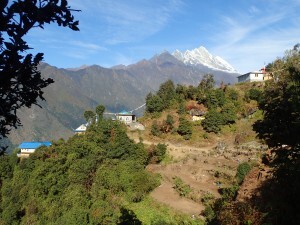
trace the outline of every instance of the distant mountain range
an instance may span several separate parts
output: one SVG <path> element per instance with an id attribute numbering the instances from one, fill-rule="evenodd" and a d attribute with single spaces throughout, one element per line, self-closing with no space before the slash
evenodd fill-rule
<path id="1" fill-rule="evenodd" d="M 15 146 L 24 141 L 37 141 L 56 140 L 60 138 L 69 138 L 73 133 L 73 129 L 77 128 L 80 124 L 84 122 L 83 116 L 84 110 L 93 109 L 98 105 L 103 104 L 109 112 L 115 113 L 125 110 L 132 110 L 141 105 L 145 102 L 145 96 L 150 92 L 156 92 L 161 84 L 170 78 L 175 84 L 198 85 L 204 74 L 210 73 L 213 74 L 217 82 L 234 83 L 238 74 L 235 71 L 226 61 L 218 57 L 214 57 L 206 50 L 202 47 L 190 51 L 183 53 L 176 51 L 172 54 L 165 52 L 155 56 L 148 60 L 142 60 L 134 64 L 126 66 L 120 65 L 109 68 L 104 68 L 97 65 L 89 66 L 73 69 L 60 69 L 44 63 L 40 65 L 40 71 L 44 77 L 50 77 L 55 80 L 55 83 L 46 88 L 44 95 L 47 101 L 40 101 L 41 108 L 35 106 L 29 109 L 24 108 L 19 113 L 23 126 L 12 132 L 9 138 L 11 143 Z M 135 112 L 139 116 L 143 114 L 143 109 Z"/>

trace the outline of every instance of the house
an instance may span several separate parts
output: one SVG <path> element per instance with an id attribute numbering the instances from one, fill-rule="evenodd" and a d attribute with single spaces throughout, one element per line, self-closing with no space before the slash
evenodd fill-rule
<path id="1" fill-rule="evenodd" d="M 23 157 L 25 158 L 29 157 L 30 154 L 34 153 L 36 149 L 42 146 L 46 146 L 47 147 L 51 146 L 52 143 L 50 142 L 23 142 L 19 145 L 20 153 L 16 155 L 21 158 Z"/>
<path id="2" fill-rule="evenodd" d="M 273 78 L 272 74 L 268 73 L 265 68 L 263 68 L 259 71 L 256 71 L 247 73 L 239 76 L 237 77 L 238 79 L 238 83 L 245 82 L 261 82 L 266 80 L 273 79 Z"/>
<path id="3" fill-rule="evenodd" d="M 195 109 L 191 109 L 190 112 L 189 112 L 192 117 L 192 121 L 200 121 L 205 119 L 204 115 L 207 113 L 205 110 Z"/>
<path id="4" fill-rule="evenodd" d="M 136 122 L 136 116 L 133 114 L 126 111 L 123 111 L 117 114 L 116 115 L 116 120 L 118 120 L 124 122 L 125 124 L 129 124 L 133 122 Z"/>
<path id="5" fill-rule="evenodd" d="M 83 124 L 81 125 L 76 129 L 74 130 L 76 134 L 84 134 L 85 133 L 87 128 L 87 124 Z"/>

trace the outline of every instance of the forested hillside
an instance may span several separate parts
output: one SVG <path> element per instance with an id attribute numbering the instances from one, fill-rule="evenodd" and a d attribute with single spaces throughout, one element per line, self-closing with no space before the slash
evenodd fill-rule
<path id="1" fill-rule="evenodd" d="M 82 115 L 84 110 L 94 108 L 100 103 L 104 105 L 108 112 L 117 113 L 123 110 L 132 110 L 145 103 L 145 95 L 151 91 L 154 92 L 158 89 L 160 84 L 170 79 L 176 84 L 194 85 L 198 83 L 206 72 L 212 72 L 215 76 L 217 82 L 233 83 L 237 74 L 214 70 L 205 67 L 201 68 L 197 68 L 186 65 L 167 52 L 156 56 L 148 60 L 143 60 L 132 65 L 107 68 L 95 65 L 77 69 L 62 69 L 54 67 L 45 63 L 39 64 L 39 70 L 44 78 L 50 78 L 54 80 L 54 83 L 45 88 L 45 97 L 46 101 L 39 101 L 39 105 L 43 107 L 34 106 L 30 108 L 21 108 L 18 114 L 23 125 L 18 129 L 12 130 L 9 138 L 11 142 L 15 147 L 23 141 L 36 140 L 57 140 L 60 138 L 69 138 L 77 127 L 84 122 Z M 143 115 L 143 109 L 134 112 L 139 116 Z"/>
<path id="2" fill-rule="evenodd" d="M 138 121 L 145 125 L 146 131 L 131 131 L 122 123 L 105 119 L 99 115 L 97 122 L 93 117 L 85 135 L 75 135 L 66 141 L 62 139 L 55 142 L 49 147 L 41 147 L 28 158 L 20 160 L 15 154 L 0 156 L 0 180 L 1 187 L 0 224 L 185 224 L 221 224 L 299 224 L 299 193 L 300 183 L 299 176 L 300 91 L 299 45 L 282 57 L 266 66 L 275 79 L 260 83 L 245 83 L 233 85 L 215 85 L 214 75 L 206 74 L 197 86 L 176 85 L 170 80 L 162 83 L 156 93 L 149 93 L 146 97 L 146 114 Z M 177 200 L 175 204 L 164 198 L 166 194 Z M 175 207 L 178 202 L 185 204 L 189 209 Z M 104 106 L 95 109 L 97 114 L 103 114 Z M 200 208 L 193 209 L 194 205 Z"/>
<path id="3" fill-rule="evenodd" d="M 31 157 L 19 161 L 15 154 L 2 156 L 0 161 L 1 191 L 1 215 L 0 224 L 141 224 L 141 218 L 137 218 L 134 211 L 130 208 L 150 207 L 146 204 L 152 204 L 153 208 L 157 207 L 146 198 L 149 192 L 159 185 L 159 178 L 145 170 L 145 166 L 149 163 L 150 156 L 142 143 L 136 144 L 126 136 L 125 125 L 108 120 L 101 120 L 89 127 L 85 135 L 78 135 L 71 138 L 67 141 L 59 140 L 50 147 L 40 147 Z M 159 218 L 155 215 L 144 215 L 147 220 L 155 222 Z M 176 218 L 180 222 L 180 214 L 173 220 L 176 225 Z M 166 217 L 169 213 L 162 213 L 162 217 Z M 138 203 L 142 206 L 133 206 Z"/>

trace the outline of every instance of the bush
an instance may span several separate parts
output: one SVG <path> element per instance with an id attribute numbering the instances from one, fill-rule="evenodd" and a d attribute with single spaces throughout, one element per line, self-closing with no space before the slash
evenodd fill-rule
<path id="1" fill-rule="evenodd" d="M 206 130 L 208 132 L 212 132 L 217 133 L 222 129 L 220 128 L 223 123 L 223 121 L 221 113 L 220 113 L 215 110 L 210 110 L 206 115 L 204 120 L 202 121 L 202 125 L 205 131 Z"/>
<path id="2" fill-rule="evenodd" d="M 250 100 L 254 100 L 258 102 L 260 102 L 262 98 L 262 91 L 258 89 L 254 88 L 250 89 L 245 95 L 246 101 L 247 99 Z"/>
<path id="3" fill-rule="evenodd" d="M 251 169 L 251 167 L 249 163 L 245 162 L 243 163 L 242 163 L 238 166 L 237 171 L 236 177 L 238 184 L 241 184 L 244 180 L 245 176 L 248 174 Z"/>
<path id="4" fill-rule="evenodd" d="M 185 140 L 189 140 L 191 138 L 192 134 L 192 125 L 189 121 L 184 118 L 180 118 L 179 121 L 180 122 L 179 126 L 177 130 L 178 134 L 180 134 Z"/>
<path id="5" fill-rule="evenodd" d="M 164 159 L 165 155 L 166 155 L 167 145 L 159 143 L 159 145 L 158 143 L 155 149 L 154 154 L 157 158 L 157 161 L 160 162 Z"/>
<path id="6" fill-rule="evenodd" d="M 157 122 L 158 121 L 154 120 L 151 127 L 151 134 L 154 136 L 160 136 L 162 132 L 161 131 L 160 127 Z"/>
<path id="7" fill-rule="evenodd" d="M 189 185 L 185 184 L 179 177 L 175 176 L 176 177 L 173 177 L 174 184 L 173 188 L 180 194 L 180 196 L 188 197 L 188 196 L 192 191 L 192 190 Z"/>

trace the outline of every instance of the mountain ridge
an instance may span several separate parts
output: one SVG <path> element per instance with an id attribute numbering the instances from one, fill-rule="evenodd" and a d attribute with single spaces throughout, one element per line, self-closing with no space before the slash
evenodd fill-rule
<path id="1" fill-rule="evenodd" d="M 18 114 L 20 117 L 23 126 L 11 133 L 10 138 L 11 143 L 15 146 L 24 141 L 35 141 L 55 140 L 62 138 L 68 138 L 74 134 L 73 130 L 81 124 L 85 122 L 83 116 L 84 110 L 94 109 L 97 105 L 101 104 L 105 106 L 108 112 L 117 113 L 123 110 L 129 111 L 145 103 L 145 97 L 150 92 L 154 93 L 158 90 L 160 85 L 167 80 L 171 80 L 176 84 L 190 85 L 197 86 L 200 82 L 204 74 L 210 73 L 214 75 L 217 84 L 223 83 L 235 83 L 237 74 L 228 72 L 214 70 L 204 66 L 199 66 L 187 65 L 168 52 L 163 52 L 162 54 L 156 55 L 147 60 L 143 59 L 134 64 L 126 66 L 118 66 L 110 68 L 106 68 L 98 65 L 93 65 L 75 70 L 57 68 L 46 63 L 42 63 L 39 68 L 43 77 L 52 79 L 56 82 L 43 90 L 46 101 L 40 101 L 41 108 L 35 106 L 29 109 L 23 108 Z M 143 115 L 143 111 L 136 111 L 137 116 Z"/>

